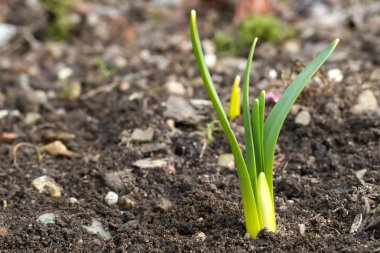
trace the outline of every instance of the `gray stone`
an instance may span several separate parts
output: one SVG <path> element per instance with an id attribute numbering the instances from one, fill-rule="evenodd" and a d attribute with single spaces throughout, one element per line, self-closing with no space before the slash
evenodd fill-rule
<path id="1" fill-rule="evenodd" d="M 191 124 L 195 124 L 199 122 L 200 121 L 202 117 L 198 115 L 194 108 L 190 105 L 188 101 L 181 97 L 175 96 L 173 95 L 168 98 L 166 105 L 167 108 L 164 112 L 164 116 L 167 118 L 171 118 L 178 122 L 182 122 Z"/>

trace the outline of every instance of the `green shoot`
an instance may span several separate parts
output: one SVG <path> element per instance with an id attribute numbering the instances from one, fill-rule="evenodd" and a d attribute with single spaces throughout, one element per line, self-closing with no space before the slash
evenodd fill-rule
<path id="1" fill-rule="evenodd" d="M 259 98 L 254 100 L 251 116 L 249 101 L 249 87 L 251 64 L 257 40 L 257 38 L 253 41 L 247 62 L 244 80 L 243 93 L 243 114 L 245 134 L 245 160 L 229 123 L 205 62 L 197 27 L 196 22 L 196 14 L 194 10 L 191 13 L 190 25 L 191 27 L 191 37 L 195 58 L 206 89 L 209 95 L 224 131 L 230 144 L 235 160 L 240 184 L 246 228 L 247 232 L 255 239 L 259 231 L 265 228 L 270 231 L 276 232 L 276 224 L 274 204 L 273 181 L 273 163 L 276 144 L 281 128 L 289 111 L 303 89 L 311 78 L 327 59 L 339 42 L 338 38 L 330 44 L 318 55 L 313 60 L 296 78 L 285 91 L 280 99 L 269 114 L 266 120 L 264 119 L 265 113 L 265 91 L 262 91 Z"/>
<path id="2" fill-rule="evenodd" d="M 240 84 L 240 75 L 236 76 L 234 81 L 233 86 L 231 93 L 230 100 L 229 114 L 229 118 L 232 120 L 236 118 L 236 117 L 240 115 L 240 97 L 241 93 Z"/>

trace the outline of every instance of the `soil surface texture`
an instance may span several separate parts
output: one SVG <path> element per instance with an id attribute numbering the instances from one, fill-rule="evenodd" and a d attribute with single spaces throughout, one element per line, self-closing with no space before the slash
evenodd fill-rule
<path id="1" fill-rule="evenodd" d="M 266 116 L 277 98 L 306 64 L 334 38 L 339 37 L 340 43 L 329 59 L 302 92 L 285 121 L 275 153 L 274 184 L 277 233 L 261 231 L 257 240 L 246 234 L 237 173 L 232 160 L 222 163 L 220 157 L 231 152 L 227 139 L 215 120 L 216 116 L 200 77 L 192 51 L 189 28 L 189 13 L 192 8 L 197 9 L 199 30 L 211 73 L 223 104 L 227 110 L 233 80 L 237 74 L 243 75 L 248 48 L 244 48 L 236 55 L 218 51 L 213 41 L 215 31 L 237 31 L 234 8 L 228 1 L 158 1 L 75 1 L 68 12 L 74 21 L 68 35 L 57 43 L 46 32 L 57 15 L 39 1 L 0 1 L 0 68 L 0 252 L 126 252 L 130 253 L 173 252 L 380 252 L 380 23 L 380 1 L 329 0 L 325 1 L 276 1 L 271 11 L 285 23 L 293 25 L 297 32 L 295 37 L 278 41 L 259 40 L 254 59 L 251 78 L 251 102 L 264 88 L 268 95 Z M 243 119 L 240 115 L 231 124 L 244 150 Z"/>

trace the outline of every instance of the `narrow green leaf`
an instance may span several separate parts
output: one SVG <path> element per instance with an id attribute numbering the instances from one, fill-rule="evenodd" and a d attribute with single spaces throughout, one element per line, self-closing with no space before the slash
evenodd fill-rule
<path id="1" fill-rule="evenodd" d="M 260 212 L 258 197 L 257 178 L 256 166 L 255 153 L 252 132 L 251 120 L 250 113 L 249 96 L 249 92 L 250 74 L 252 61 L 257 41 L 257 38 L 255 38 L 252 44 L 249 55 L 247 59 L 246 68 L 244 77 L 243 92 L 243 108 L 244 130 L 245 143 L 246 149 L 245 158 L 246 164 L 252 185 L 252 188 L 255 196 L 258 212 Z M 259 218 L 261 223 L 261 215 L 262 214 L 258 213 Z"/>
<path id="2" fill-rule="evenodd" d="M 265 173 L 273 200 L 273 163 L 276 144 L 281 128 L 289 111 L 299 95 L 311 78 L 326 60 L 335 48 L 339 41 L 337 38 L 330 44 L 316 57 L 312 61 L 296 78 L 289 86 L 283 94 L 266 119 L 264 127 L 264 153 L 266 154 L 265 159 Z"/>
<path id="3" fill-rule="evenodd" d="M 260 94 L 259 102 L 260 120 L 259 119 L 260 125 L 260 136 L 261 160 L 261 165 L 263 169 L 264 172 L 265 170 L 265 161 L 264 142 L 264 125 L 265 107 L 265 92 L 263 89 Z"/>
<path id="4" fill-rule="evenodd" d="M 251 119 L 252 125 L 252 131 L 254 147 L 255 157 L 256 163 L 257 173 L 263 172 L 263 165 L 262 154 L 261 139 L 260 134 L 261 136 L 261 131 L 260 126 L 261 128 L 262 124 L 260 121 L 260 107 L 259 100 L 255 99 L 253 104 L 252 111 L 252 121 Z"/>
<path id="5" fill-rule="evenodd" d="M 191 39 L 196 60 L 206 89 L 221 123 L 223 129 L 227 137 L 234 155 L 236 165 L 239 178 L 246 226 L 247 231 L 252 237 L 256 238 L 257 234 L 260 230 L 260 226 L 254 193 L 248 171 L 242 154 L 222 106 L 221 102 L 215 88 L 208 69 L 206 66 L 196 23 L 196 14 L 193 9 L 191 12 L 190 24 L 191 28 Z"/>

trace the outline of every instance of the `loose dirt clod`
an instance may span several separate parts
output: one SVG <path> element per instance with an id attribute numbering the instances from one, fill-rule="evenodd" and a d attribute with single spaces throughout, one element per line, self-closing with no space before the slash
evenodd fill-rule
<path id="1" fill-rule="evenodd" d="M 127 210 L 132 209 L 136 207 L 136 202 L 128 197 L 129 196 L 123 196 L 121 197 L 119 202 L 122 209 Z"/>

